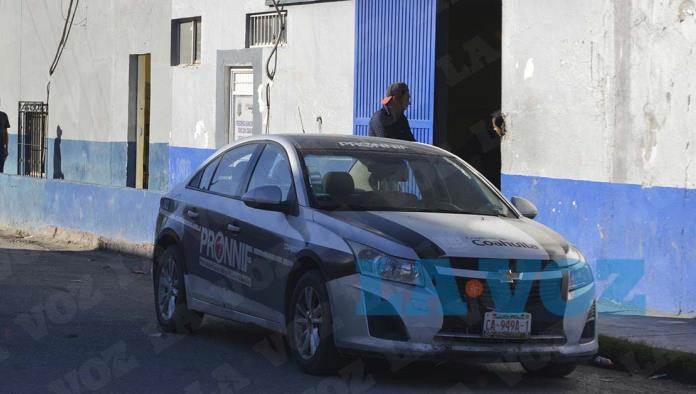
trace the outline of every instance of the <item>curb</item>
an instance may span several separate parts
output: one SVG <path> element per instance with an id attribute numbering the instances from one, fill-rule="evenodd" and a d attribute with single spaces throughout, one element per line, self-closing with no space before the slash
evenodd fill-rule
<path id="1" fill-rule="evenodd" d="M 632 373 L 655 379 L 661 378 L 660 375 L 667 374 L 665 377 L 691 384 L 696 384 L 696 354 L 655 347 L 642 342 L 631 341 L 624 338 L 619 338 L 599 335 L 599 355 L 611 359 L 618 368 Z"/>
<path id="2" fill-rule="evenodd" d="M 154 246 L 150 243 L 144 243 L 130 242 L 101 236 L 91 233 L 83 231 L 63 228 L 49 225 L 38 228 L 31 228 L 3 227 L 5 229 L 11 231 L 21 231 L 29 234 L 54 240 L 61 242 L 75 244 L 86 247 L 91 248 L 136 256 L 151 259 L 154 251 Z"/>

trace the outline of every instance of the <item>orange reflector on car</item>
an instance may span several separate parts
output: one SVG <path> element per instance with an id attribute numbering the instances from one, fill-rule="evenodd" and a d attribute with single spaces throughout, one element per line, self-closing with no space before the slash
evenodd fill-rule
<path id="1" fill-rule="evenodd" d="M 467 297 L 472 298 L 476 298 L 480 297 L 483 293 L 484 287 L 483 282 L 477 279 L 471 279 L 466 282 L 465 289 L 465 293 Z"/>

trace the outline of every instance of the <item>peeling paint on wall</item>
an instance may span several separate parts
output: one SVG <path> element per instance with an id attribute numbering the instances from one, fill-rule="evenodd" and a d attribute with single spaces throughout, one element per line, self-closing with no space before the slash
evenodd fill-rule
<path id="1" fill-rule="evenodd" d="M 647 169 L 654 166 L 657 154 L 657 135 L 660 125 L 656 118 L 654 109 L 652 105 L 648 103 L 643 107 L 645 121 L 647 127 L 643 139 L 642 155 L 643 161 L 643 168 Z"/>
<path id="2" fill-rule="evenodd" d="M 198 120 L 195 125 L 194 139 L 196 147 L 204 148 L 208 147 L 208 132 L 206 128 L 205 124 L 202 120 Z"/>
<path id="3" fill-rule="evenodd" d="M 696 6 L 692 0 L 684 0 L 681 4 L 679 8 L 679 13 L 678 18 L 680 22 L 684 22 L 687 18 L 692 17 L 696 14 Z"/>
<path id="4" fill-rule="evenodd" d="M 524 80 L 527 80 L 533 77 L 535 69 L 534 63 L 534 59 L 533 58 L 529 58 L 526 64 L 524 72 Z"/>

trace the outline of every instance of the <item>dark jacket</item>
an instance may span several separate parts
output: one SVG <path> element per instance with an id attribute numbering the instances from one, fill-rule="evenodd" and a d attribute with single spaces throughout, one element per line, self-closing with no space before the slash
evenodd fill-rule
<path id="1" fill-rule="evenodd" d="M 388 111 L 386 107 L 384 107 L 377 111 L 372 117 L 369 124 L 369 136 L 381 137 L 409 141 L 415 141 L 408 121 L 405 116 L 402 116 L 397 119 Z"/>
<path id="2" fill-rule="evenodd" d="M 5 141 L 5 137 L 10 137 L 5 135 L 6 129 L 9 129 L 11 126 L 9 122 L 9 118 L 7 116 L 5 112 L 0 111 L 0 157 L 5 157 L 2 147 L 9 144 L 9 141 Z"/>
<path id="3" fill-rule="evenodd" d="M 491 130 L 480 130 L 471 133 L 463 145 L 461 149 L 454 153 L 474 167 L 492 183 L 498 188 L 500 188 L 501 182 L 501 137 Z"/>

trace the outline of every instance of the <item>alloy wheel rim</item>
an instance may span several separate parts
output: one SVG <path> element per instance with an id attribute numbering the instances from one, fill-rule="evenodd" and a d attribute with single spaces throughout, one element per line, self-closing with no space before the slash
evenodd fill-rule
<path id="1" fill-rule="evenodd" d="M 175 259 L 170 256 L 165 262 L 160 269 L 159 276 L 158 297 L 160 316 L 165 320 L 171 320 L 175 309 L 178 296 L 178 278 Z"/>
<path id="2" fill-rule="evenodd" d="M 310 286 L 304 288 L 296 303 L 293 325 L 294 325 L 294 332 L 295 346 L 298 353 L 305 360 L 312 358 L 317 353 L 321 337 L 321 327 L 323 323 L 323 312 L 318 293 Z"/>

